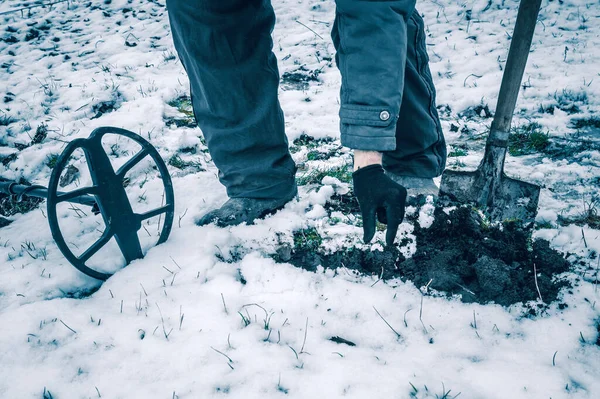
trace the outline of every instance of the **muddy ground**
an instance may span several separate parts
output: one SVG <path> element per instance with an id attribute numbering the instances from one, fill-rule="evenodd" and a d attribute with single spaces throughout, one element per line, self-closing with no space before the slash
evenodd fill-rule
<path id="1" fill-rule="evenodd" d="M 560 289 L 568 285 L 566 280 L 554 277 L 568 270 L 570 265 L 561 254 L 550 247 L 546 240 L 531 241 L 529 232 L 519 228 L 517 223 L 506 222 L 501 226 L 491 226 L 482 219 L 478 212 L 464 206 L 447 214 L 440 207 L 435 210 L 435 220 L 431 228 L 421 228 L 415 220 L 416 252 L 410 259 L 405 259 L 396 248 L 388 248 L 384 251 L 363 251 L 355 249 L 325 255 L 311 248 L 295 247 L 288 261 L 298 267 L 313 271 L 320 265 L 326 268 L 338 269 L 342 263 L 346 267 L 368 275 L 376 275 L 385 279 L 398 278 L 411 281 L 418 287 L 428 287 L 451 295 L 460 294 L 463 302 L 494 303 L 506 306 L 541 298 L 547 304 L 557 299 Z"/>

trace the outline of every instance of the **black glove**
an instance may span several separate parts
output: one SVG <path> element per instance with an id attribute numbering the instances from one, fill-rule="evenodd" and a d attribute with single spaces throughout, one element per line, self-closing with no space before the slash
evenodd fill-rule
<path id="1" fill-rule="evenodd" d="M 382 166 L 377 164 L 361 168 L 353 173 L 354 193 L 359 202 L 363 220 L 364 235 L 363 239 L 365 243 L 370 242 L 374 235 L 376 230 L 376 214 L 378 220 L 382 223 L 387 224 L 386 241 L 387 245 L 393 245 L 398 228 L 404 217 L 407 192 L 405 188 L 392 180 L 385 174 Z"/>

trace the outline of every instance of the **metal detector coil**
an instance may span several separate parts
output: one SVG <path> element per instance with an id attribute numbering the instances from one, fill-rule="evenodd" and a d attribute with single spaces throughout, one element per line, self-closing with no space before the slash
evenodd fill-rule
<path id="1" fill-rule="evenodd" d="M 91 268 L 86 264 L 90 258 L 106 245 L 113 237 L 128 264 L 134 260 L 144 257 L 137 233 L 142 227 L 142 222 L 147 219 L 164 214 L 164 219 L 157 245 L 166 241 L 170 233 L 174 217 L 174 193 L 171 179 L 166 165 L 156 149 L 142 137 L 130 131 L 114 127 L 101 127 L 94 130 L 87 139 L 76 139 L 69 143 L 58 159 L 52 173 L 47 189 L 41 186 L 26 186 L 18 185 L 13 182 L 0 182 L 0 191 L 17 196 L 33 196 L 47 199 L 47 215 L 52 235 L 60 251 L 71 264 L 86 275 L 101 280 L 107 280 L 112 274 L 100 272 Z M 73 253 L 67 244 L 60 228 L 57 215 L 57 205 L 63 202 L 77 203 L 93 207 L 93 212 L 101 214 L 106 227 L 100 238 L 78 256 Z M 151 157 L 159 172 L 164 188 L 164 201 L 162 206 L 141 214 L 134 212 L 124 187 L 124 180 L 127 173 L 147 156 Z M 76 149 L 82 149 L 88 164 L 93 185 L 65 193 L 58 191 L 61 174 L 68 165 L 69 159 Z M 107 134 L 125 136 L 141 146 L 141 150 L 115 171 L 102 145 L 102 138 Z"/>

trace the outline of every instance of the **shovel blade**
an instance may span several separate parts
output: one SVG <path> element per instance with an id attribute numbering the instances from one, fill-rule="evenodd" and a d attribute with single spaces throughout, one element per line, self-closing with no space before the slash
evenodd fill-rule
<path id="1" fill-rule="evenodd" d="M 497 221 L 510 220 L 522 220 L 525 225 L 533 225 L 537 214 L 540 191 L 540 186 L 519 180 L 503 176 L 499 185 L 492 198 L 492 203 L 490 211 L 493 220 Z"/>
<path id="2" fill-rule="evenodd" d="M 440 190 L 440 195 L 445 196 L 454 202 L 465 204 L 473 204 L 486 213 L 492 221 L 499 222 L 507 220 L 520 220 L 526 226 L 531 226 L 535 220 L 539 199 L 540 187 L 534 184 L 507 177 L 503 173 L 499 179 L 491 179 L 479 170 L 471 172 L 463 172 L 448 170 L 443 173 Z"/>
<path id="3" fill-rule="evenodd" d="M 477 203 L 481 190 L 481 186 L 478 190 L 475 185 L 478 180 L 479 172 L 478 170 L 469 172 L 462 172 L 450 170 L 445 170 L 442 176 L 440 188 L 440 196 L 444 196 L 455 202 L 458 202 L 462 204 Z"/>

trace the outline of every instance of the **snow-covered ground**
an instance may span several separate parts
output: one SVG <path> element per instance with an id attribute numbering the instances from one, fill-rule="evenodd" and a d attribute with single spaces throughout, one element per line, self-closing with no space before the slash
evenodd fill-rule
<path id="1" fill-rule="evenodd" d="M 600 392 L 598 261 L 600 229 L 564 223 L 594 206 L 600 184 L 600 5 L 596 0 L 544 1 L 514 121 L 518 128 L 537 123 L 557 150 L 507 158 L 506 173 L 543 185 L 536 236 L 549 239 L 555 249 L 577 255 L 581 262 L 567 277 L 574 285 L 540 316 L 530 317 L 519 303 L 511 307 L 471 304 L 422 292 L 408 281 L 377 282 L 377 277 L 358 276 L 347 270 L 307 272 L 271 258 L 281 243 L 293 243 L 293 231 L 315 227 L 329 249 L 360 245 L 361 227 L 345 214 L 329 215 L 323 207 L 330 196 L 347 191 L 347 183 L 331 177 L 301 187 L 300 198 L 275 215 L 254 225 L 223 228 L 194 226 L 194 217 L 221 204 L 226 198 L 198 129 L 186 126 L 190 116 L 180 98 L 188 93 L 188 82 L 172 46 L 164 0 L 75 0 L 9 13 L 32 1 L 6 0 L 0 3 L 0 156 L 0 177 L 47 184 L 53 162 L 69 140 L 87 137 L 96 126 L 117 126 L 136 132 L 150 141 L 170 164 L 176 197 L 175 225 L 170 239 L 101 284 L 72 268 L 53 243 L 43 206 L 23 215 L 14 215 L 12 224 L 0 229 L 0 398 L 197 398 L 214 397 L 381 398 L 523 398 L 599 398 Z M 438 93 L 438 104 L 450 150 L 449 167 L 472 168 L 478 164 L 490 120 L 481 109 L 494 108 L 518 4 L 517 0 L 423 1 L 417 5 L 426 22 L 430 65 Z M 332 0 L 273 0 L 278 19 L 273 39 L 284 83 L 280 93 L 290 143 L 304 135 L 335 140 L 316 148 L 293 144 L 294 159 L 300 164 L 299 178 L 307 180 L 315 170 L 336 168 L 350 161 L 350 152 L 340 148 L 337 117 L 340 76 L 332 60 L 334 49 L 329 37 L 335 6 Z M 74 249 L 87 247 L 102 233 L 102 219 L 64 205 L 59 211 L 61 225 Z M 137 210 L 159 207 L 163 189 L 147 159 L 130 173 L 129 195 Z M 116 165 L 121 164 L 138 149 L 115 135 L 104 142 Z M 119 269 L 119 252 L 113 244 L 91 259 L 105 271 Z M 286 83 L 285 72 L 297 72 L 318 71 L 318 79 L 299 84 Z M 81 153 L 72 162 L 82 173 L 73 185 L 90 183 Z M 139 237 L 155 241 L 160 221 L 154 217 Z M 39 128 L 48 136 L 29 146 Z M 398 234 L 410 235 L 413 227 L 406 221 Z M 355 344 L 335 343 L 332 337 L 340 337 Z M 333 155 L 324 161 L 314 151 Z"/>

